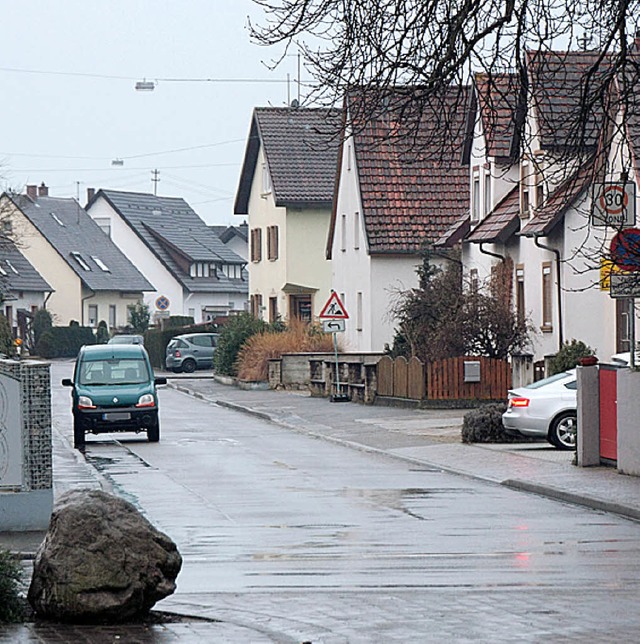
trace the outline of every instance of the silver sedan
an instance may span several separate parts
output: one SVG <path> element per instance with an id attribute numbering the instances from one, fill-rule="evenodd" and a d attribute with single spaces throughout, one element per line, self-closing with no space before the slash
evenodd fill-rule
<path id="1" fill-rule="evenodd" d="M 571 450 L 576 449 L 577 419 L 577 379 L 575 370 L 569 370 L 541 380 L 526 386 L 509 391 L 508 409 L 502 416 L 504 428 L 527 436 L 537 436 L 544 437 L 558 449 Z"/>

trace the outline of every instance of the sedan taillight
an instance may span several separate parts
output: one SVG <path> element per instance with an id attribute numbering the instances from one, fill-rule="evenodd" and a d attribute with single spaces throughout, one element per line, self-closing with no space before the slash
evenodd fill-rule
<path id="1" fill-rule="evenodd" d="M 530 402 L 529 399 L 522 397 L 515 397 L 510 399 L 509 398 L 509 402 L 508 406 L 511 407 L 528 407 Z"/>

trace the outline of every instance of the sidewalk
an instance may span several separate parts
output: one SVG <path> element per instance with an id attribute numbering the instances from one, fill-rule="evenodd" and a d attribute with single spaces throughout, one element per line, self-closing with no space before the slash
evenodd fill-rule
<path id="1" fill-rule="evenodd" d="M 349 403 L 332 403 L 323 398 L 313 398 L 301 391 L 245 390 L 221 384 L 209 377 L 187 377 L 168 374 L 170 387 L 223 406 L 266 419 L 289 429 L 358 449 L 377 452 L 462 475 L 621 515 L 640 521 L 640 478 L 622 475 L 610 467 L 581 468 L 572 465 L 574 453 L 557 450 L 546 442 L 515 444 L 463 444 L 459 438 L 465 410 L 437 409 L 413 409 Z"/>

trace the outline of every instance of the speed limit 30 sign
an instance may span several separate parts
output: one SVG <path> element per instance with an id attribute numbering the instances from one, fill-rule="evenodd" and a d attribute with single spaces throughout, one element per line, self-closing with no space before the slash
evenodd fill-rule
<path id="1" fill-rule="evenodd" d="M 625 183 L 605 183 L 595 186 L 594 195 L 592 225 L 599 227 L 609 226 L 618 228 L 631 226 L 635 225 L 635 183 L 630 181 Z"/>

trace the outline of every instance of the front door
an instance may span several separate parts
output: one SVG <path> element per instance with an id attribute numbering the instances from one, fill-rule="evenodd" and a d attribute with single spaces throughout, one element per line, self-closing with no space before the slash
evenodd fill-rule
<path id="1" fill-rule="evenodd" d="M 309 294 L 303 294 L 299 295 L 290 295 L 290 317 L 309 323 L 312 321 L 312 296 Z"/>

